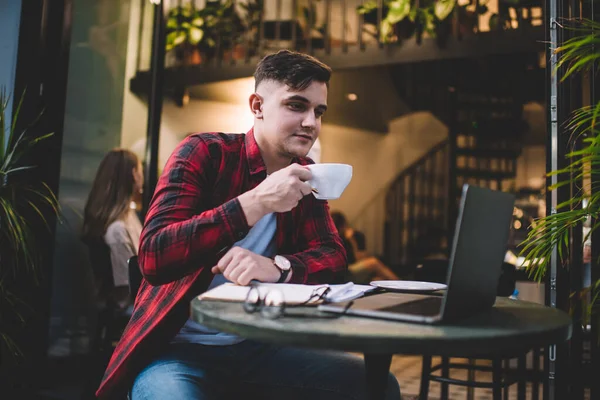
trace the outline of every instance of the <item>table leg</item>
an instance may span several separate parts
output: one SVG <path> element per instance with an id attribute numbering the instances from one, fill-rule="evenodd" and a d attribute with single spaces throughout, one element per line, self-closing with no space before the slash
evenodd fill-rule
<path id="1" fill-rule="evenodd" d="M 367 386 L 369 393 L 369 400 L 384 400 L 386 393 L 389 369 L 391 364 L 392 354 L 365 354 L 364 356 L 366 373 Z"/>

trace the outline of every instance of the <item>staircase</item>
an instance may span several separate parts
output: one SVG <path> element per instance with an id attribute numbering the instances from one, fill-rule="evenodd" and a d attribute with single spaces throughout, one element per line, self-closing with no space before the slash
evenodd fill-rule
<path id="1" fill-rule="evenodd" d="M 435 146 L 420 159 L 404 170 L 389 187 L 386 195 L 384 235 L 384 256 L 387 263 L 399 272 L 418 263 L 423 256 L 438 253 L 447 253 L 454 229 L 463 184 L 470 184 L 497 190 L 508 190 L 511 182 L 516 176 L 516 161 L 521 152 L 521 138 L 527 127 L 522 119 L 523 99 L 519 94 L 523 90 L 514 88 L 519 82 L 508 83 L 503 79 L 491 80 L 492 76 L 488 74 L 475 80 L 467 63 L 460 66 L 437 62 L 435 65 L 405 66 L 395 73 L 397 89 L 413 109 L 430 111 L 449 127 L 449 136 L 447 140 Z M 473 65 L 473 69 L 481 71 L 482 65 Z"/>

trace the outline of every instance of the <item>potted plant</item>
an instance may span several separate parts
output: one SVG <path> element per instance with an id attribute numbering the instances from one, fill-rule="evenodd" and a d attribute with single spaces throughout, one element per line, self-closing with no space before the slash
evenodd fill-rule
<path id="1" fill-rule="evenodd" d="M 415 35 L 420 42 L 424 33 L 428 34 L 431 37 L 435 37 L 438 31 L 436 27 L 448 18 L 454 9 L 456 4 L 456 0 L 384 0 L 382 9 L 380 11 L 376 1 L 371 0 L 364 3 L 356 9 L 363 16 L 365 24 L 377 26 L 379 20 L 378 16 L 381 12 L 381 24 L 377 27 L 378 35 L 377 40 L 383 43 L 397 42 L 403 39 L 407 39 Z"/>
<path id="2" fill-rule="evenodd" d="M 176 58 L 185 64 L 199 64 L 210 60 L 215 57 L 218 49 L 225 58 L 240 58 L 240 47 L 245 29 L 242 19 L 237 12 L 233 0 L 229 0 L 222 3 L 218 1 L 208 1 L 203 9 L 197 9 L 190 3 L 170 9 L 167 15 L 166 30 L 166 51 L 175 51 Z"/>
<path id="3" fill-rule="evenodd" d="M 205 29 L 205 20 L 198 14 L 197 10 L 193 9 L 190 4 L 170 9 L 167 15 L 166 28 L 166 51 L 175 51 L 175 55 L 178 60 L 188 64 L 198 64 L 202 61 L 198 45 L 204 39 Z"/>
<path id="4" fill-rule="evenodd" d="M 50 214 L 59 215 L 59 204 L 53 192 L 44 182 L 38 180 L 32 172 L 36 167 L 30 160 L 31 152 L 38 144 L 52 135 L 51 133 L 39 136 L 32 135 L 26 130 L 17 133 L 16 126 L 23 98 L 15 109 L 12 120 L 8 121 L 9 99 L 4 90 L 0 90 L 0 365 L 9 357 L 18 356 L 22 353 L 14 340 L 27 320 L 26 314 L 27 306 L 18 296 L 14 288 L 16 279 L 21 286 L 23 277 L 28 277 L 33 283 L 37 282 L 37 268 L 40 260 L 36 248 L 33 226 L 37 226 L 40 221 L 47 225 L 46 217 Z"/>

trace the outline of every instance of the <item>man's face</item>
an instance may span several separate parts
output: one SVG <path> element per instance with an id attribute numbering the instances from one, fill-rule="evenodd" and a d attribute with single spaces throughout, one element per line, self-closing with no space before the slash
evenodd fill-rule
<path id="1" fill-rule="evenodd" d="M 261 124 L 261 142 L 273 155 L 292 158 L 306 156 L 317 138 L 321 127 L 321 118 L 327 108 L 327 87 L 325 83 L 314 81 L 305 90 L 299 91 L 291 89 L 285 84 L 273 81 L 263 81 L 255 91 L 262 100 L 260 113 L 257 122 Z"/>

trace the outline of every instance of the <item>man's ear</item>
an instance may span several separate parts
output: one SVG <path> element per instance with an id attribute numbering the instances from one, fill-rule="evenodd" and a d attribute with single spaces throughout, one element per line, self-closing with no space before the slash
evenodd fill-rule
<path id="1" fill-rule="evenodd" d="M 261 96 L 256 93 L 254 93 L 250 96 L 249 101 L 249 103 L 251 111 L 255 118 L 262 119 L 263 117 L 263 112 L 262 114 L 263 106 L 263 100 Z"/>

